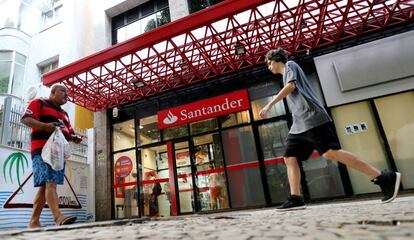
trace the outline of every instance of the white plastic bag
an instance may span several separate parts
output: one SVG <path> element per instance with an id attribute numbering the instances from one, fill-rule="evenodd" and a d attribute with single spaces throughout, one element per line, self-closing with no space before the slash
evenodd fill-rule
<path id="1" fill-rule="evenodd" d="M 69 142 L 65 138 L 60 128 L 56 127 L 55 131 L 51 135 L 44 146 L 41 154 L 43 161 L 50 165 L 53 170 L 58 171 L 64 169 L 64 163 L 65 159 L 68 159 L 71 155 Z"/>

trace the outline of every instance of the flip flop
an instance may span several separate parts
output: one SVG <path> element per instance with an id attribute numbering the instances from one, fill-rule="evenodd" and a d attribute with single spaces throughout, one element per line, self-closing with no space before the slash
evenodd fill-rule
<path id="1" fill-rule="evenodd" d="M 63 219 L 56 224 L 58 225 L 68 225 L 74 223 L 77 219 L 77 217 L 73 216 L 67 216 L 63 217 Z"/>

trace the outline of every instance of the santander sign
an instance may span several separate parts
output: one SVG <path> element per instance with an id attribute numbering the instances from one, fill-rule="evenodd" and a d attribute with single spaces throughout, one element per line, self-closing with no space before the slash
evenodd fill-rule
<path id="1" fill-rule="evenodd" d="M 250 108 L 248 93 L 246 89 L 244 89 L 219 96 L 199 101 L 189 104 L 184 105 L 174 108 L 164 110 L 158 112 L 158 125 L 159 129 L 163 129 L 206 119 L 241 111 L 246 110 Z"/>

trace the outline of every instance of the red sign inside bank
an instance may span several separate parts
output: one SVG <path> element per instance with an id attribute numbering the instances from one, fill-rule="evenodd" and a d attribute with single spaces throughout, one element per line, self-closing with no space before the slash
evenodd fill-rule
<path id="1" fill-rule="evenodd" d="M 158 125 L 159 129 L 163 129 L 176 126 L 182 125 L 187 123 L 194 122 L 211 118 L 232 113 L 241 111 L 246 110 L 250 108 L 248 93 L 246 89 L 244 89 L 219 96 L 199 101 L 189 104 L 184 105 L 174 108 L 168 109 L 158 112 Z"/>

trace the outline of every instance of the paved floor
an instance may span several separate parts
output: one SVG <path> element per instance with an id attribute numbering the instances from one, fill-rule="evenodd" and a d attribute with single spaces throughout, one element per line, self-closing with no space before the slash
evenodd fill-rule
<path id="1" fill-rule="evenodd" d="M 414 196 L 402 196 L 388 204 L 381 204 L 379 200 L 355 200 L 347 202 L 316 204 L 311 205 L 305 210 L 285 212 L 278 212 L 273 208 L 254 210 L 237 211 L 222 213 L 185 216 L 166 219 L 137 219 L 133 221 L 113 221 L 84 224 L 77 224 L 66 227 L 56 227 L 33 230 L 6 232 L 0 233 L 0 238 L 9 240 L 16 239 L 44 240 L 53 239 L 63 240 L 68 239 L 186 239 L 230 239 L 245 240 L 266 239 L 300 240 L 317 239 L 364 239 L 395 240 L 414 239 Z"/>

